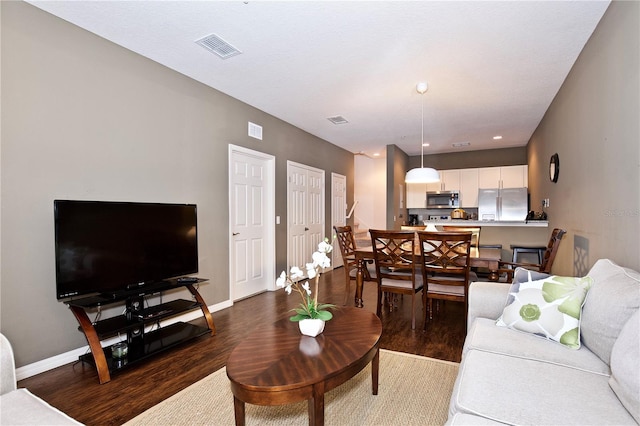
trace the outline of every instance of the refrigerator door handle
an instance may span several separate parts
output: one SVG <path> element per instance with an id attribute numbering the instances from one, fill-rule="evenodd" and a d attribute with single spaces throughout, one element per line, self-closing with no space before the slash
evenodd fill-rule
<path id="1" fill-rule="evenodd" d="M 496 196 L 496 220 L 501 220 L 502 214 L 502 197 L 498 196 L 497 198 Z"/>

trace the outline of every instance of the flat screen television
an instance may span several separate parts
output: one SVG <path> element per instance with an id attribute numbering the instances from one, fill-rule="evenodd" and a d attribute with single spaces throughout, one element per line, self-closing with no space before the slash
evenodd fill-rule
<path id="1" fill-rule="evenodd" d="M 54 200 L 56 284 L 56 292 L 58 300 L 82 295 L 97 294 L 113 295 L 133 288 L 158 282 L 167 279 L 198 272 L 197 227 L 197 209 L 195 204 L 177 204 L 89 201 Z"/>

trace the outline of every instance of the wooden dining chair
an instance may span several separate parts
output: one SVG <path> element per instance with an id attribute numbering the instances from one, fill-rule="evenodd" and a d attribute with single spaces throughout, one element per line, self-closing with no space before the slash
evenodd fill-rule
<path id="1" fill-rule="evenodd" d="M 426 330 L 427 320 L 427 311 L 429 315 L 429 320 L 433 319 L 433 300 L 437 300 L 461 302 L 465 304 L 465 326 L 467 322 L 468 298 L 468 291 L 469 283 L 478 279 L 470 270 L 470 255 L 472 236 L 472 232 L 438 232 L 418 231 L 420 258 L 424 289 L 423 294 L 424 304 L 429 307 L 425 311 L 425 319 L 424 326 Z"/>
<path id="2" fill-rule="evenodd" d="M 348 303 L 351 285 L 351 281 L 355 282 L 357 271 L 357 262 L 354 253 L 357 247 L 352 227 L 348 226 L 334 226 L 335 235 L 339 245 L 343 261 L 345 276 L 345 295 L 344 306 Z M 374 262 L 370 260 L 366 264 L 367 268 L 363 270 L 363 282 L 377 282 Z"/>
<path id="3" fill-rule="evenodd" d="M 415 316 L 416 294 L 422 290 L 423 282 L 420 271 L 415 262 L 415 233 L 404 231 L 370 230 L 373 249 L 378 287 L 377 315 L 381 318 L 383 303 L 383 293 L 392 293 L 411 296 L 412 329 L 415 329 Z"/>
<path id="4" fill-rule="evenodd" d="M 509 262 L 503 261 L 499 262 L 499 267 L 498 272 L 501 281 L 509 283 L 513 282 L 513 275 L 516 268 L 521 267 L 532 270 L 549 274 L 551 273 L 551 269 L 554 261 L 561 241 L 566 232 L 565 230 L 556 227 L 552 232 L 550 239 L 548 243 L 540 264 Z"/>
<path id="5" fill-rule="evenodd" d="M 448 232 L 472 232 L 471 247 L 479 247 L 481 227 L 469 227 L 461 225 L 459 226 L 447 226 L 442 227 L 443 231 Z"/>

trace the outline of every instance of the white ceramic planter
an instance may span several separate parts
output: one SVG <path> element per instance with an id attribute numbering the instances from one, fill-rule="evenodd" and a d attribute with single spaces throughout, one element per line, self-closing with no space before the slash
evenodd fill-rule
<path id="1" fill-rule="evenodd" d="M 320 334 L 324 329 L 325 321 L 320 319 L 304 319 L 298 322 L 300 331 L 304 335 L 314 337 Z"/>

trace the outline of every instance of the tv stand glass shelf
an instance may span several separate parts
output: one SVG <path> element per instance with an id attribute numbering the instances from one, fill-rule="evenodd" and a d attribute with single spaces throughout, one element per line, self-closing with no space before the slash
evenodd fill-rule
<path id="1" fill-rule="evenodd" d="M 87 361 L 95 365 L 98 372 L 100 384 L 110 382 L 112 373 L 128 367 L 151 356 L 190 340 L 208 333 L 213 336 L 216 332 L 214 322 L 206 304 L 194 286 L 207 280 L 198 278 L 197 281 L 185 281 L 169 280 L 113 294 L 101 295 L 72 300 L 66 302 L 80 324 L 79 329 L 85 334 L 92 353 L 80 356 L 81 361 Z M 146 326 L 159 321 L 197 308 L 201 309 L 208 327 L 197 326 L 189 323 L 179 322 L 150 331 L 145 330 Z M 193 296 L 194 300 L 179 299 L 144 308 L 144 296 L 186 286 Z M 126 314 L 116 316 L 92 323 L 86 314 L 86 309 L 122 302 L 126 302 Z M 113 358 L 111 346 L 102 347 L 100 341 L 121 333 L 127 333 L 127 357 Z"/>

